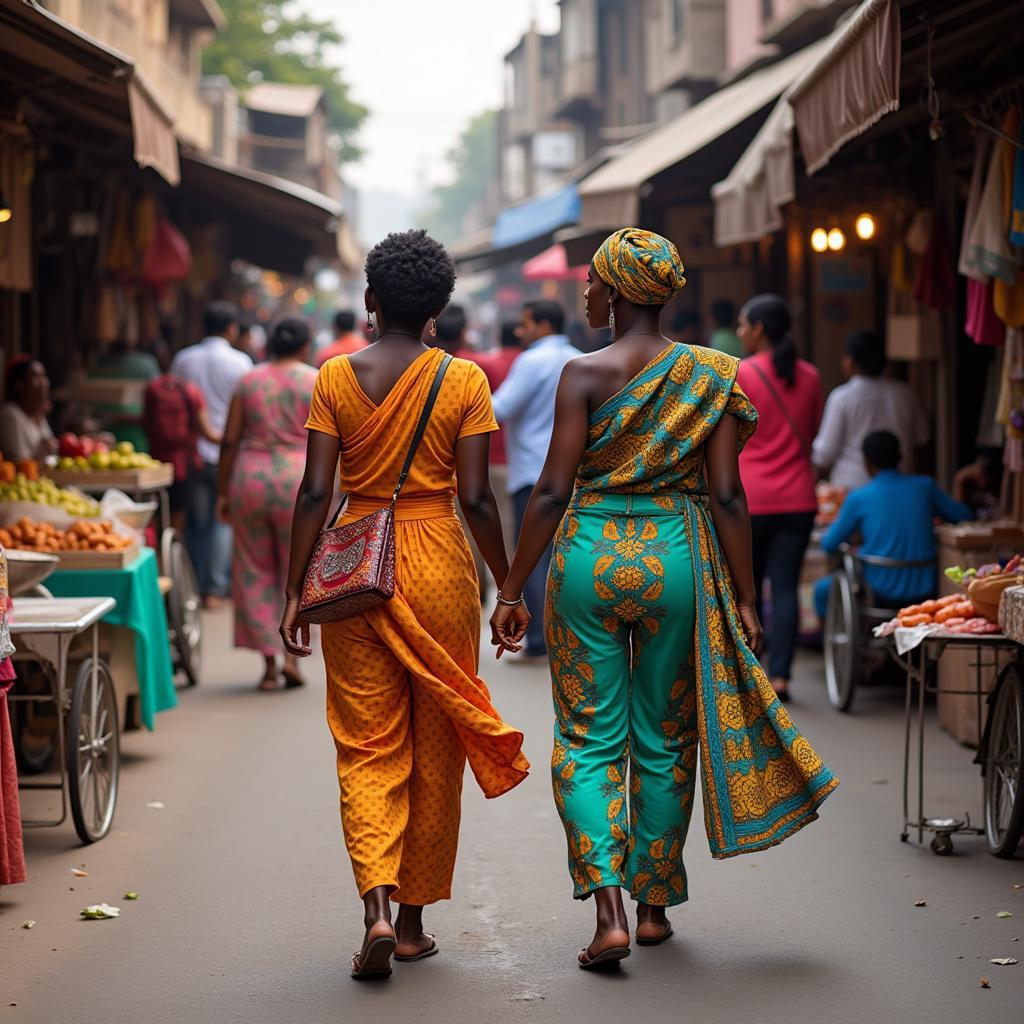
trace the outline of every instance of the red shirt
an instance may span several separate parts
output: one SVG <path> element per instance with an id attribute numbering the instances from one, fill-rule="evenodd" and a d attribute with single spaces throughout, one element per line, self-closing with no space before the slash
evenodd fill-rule
<path id="1" fill-rule="evenodd" d="M 751 515 L 762 515 L 812 512 L 817 510 L 814 472 L 810 457 L 810 448 L 820 425 L 823 409 L 823 398 L 819 374 L 816 368 L 804 360 L 797 360 L 794 383 L 791 387 L 775 373 L 770 353 L 764 352 L 740 361 L 737 381 L 760 415 L 757 429 L 740 456 L 740 471 Z M 765 382 L 758 369 L 769 379 L 779 400 Z M 789 415 L 788 419 L 780 405 L 780 399 Z"/>
<path id="2" fill-rule="evenodd" d="M 352 332 L 337 339 L 319 352 L 316 357 L 316 363 L 319 368 L 330 359 L 340 355 L 350 355 L 366 347 L 368 342 L 359 334 Z"/>
<path id="3" fill-rule="evenodd" d="M 467 359 L 477 364 L 485 373 L 492 395 L 505 380 L 514 361 L 523 351 L 518 348 L 502 347 L 496 351 L 484 353 L 467 350 L 459 350 L 458 357 Z M 503 432 L 499 431 L 491 435 L 490 460 L 493 465 L 506 465 L 507 458 Z"/>

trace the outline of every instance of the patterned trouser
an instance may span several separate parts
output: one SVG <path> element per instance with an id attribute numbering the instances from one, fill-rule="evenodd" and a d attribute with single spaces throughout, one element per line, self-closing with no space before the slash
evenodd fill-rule
<path id="1" fill-rule="evenodd" d="M 597 507 L 574 508 L 565 518 L 556 543 L 548 587 L 547 640 L 551 661 L 556 722 L 552 770 L 555 799 L 566 831 L 575 896 L 582 899 L 601 886 L 624 886 L 635 900 L 664 907 L 686 901 L 687 885 L 682 853 L 692 808 L 697 756 L 696 688 L 692 654 L 695 613 L 693 568 L 682 515 L 664 510 L 647 497 L 605 495 Z"/>

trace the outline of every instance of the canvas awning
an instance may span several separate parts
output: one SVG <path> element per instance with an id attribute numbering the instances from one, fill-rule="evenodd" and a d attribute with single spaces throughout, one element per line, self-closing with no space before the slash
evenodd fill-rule
<path id="1" fill-rule="evenodd" d="M 579 217 L 580 202 L 576 184 L 568 184 L 537 196 L 517 206 L 504 209 L 496 220 L 491 244 L 497 249 L 518 245 L 549 234 L 567 225 L 576 223 Z"/>
<path id="2" fill-rule="evenodd" d="M 807 173 L 812 174 L 824 167 L 843 145 L 864 132 L 886 114 L 899 108 L 901 37 L 899 3 L 895 0 L 865 0 L 851 18 L 833 37 L 828 51 L 796 84 L 789 97 Z"/>
<path id="3" fill-rule="evenodd" d="M 173 185 L 179 180 L 177 144 L 171 117 L 157 100 L 129 57 L 103 45 L 29 0 L 0 0 L 0 82 L 8 75 L 18 83 L 18 90 L 32 95 L 34 100 L 60 109 L 77 131 L 86 125 L 131 137 L 135 157 L 140 166 L 151 167 Z"/>
<path id="4" fill-rule="evenodd" d="M 571 266 L 564 246 L 557 243 L 523 264 L 522 273 L 524 280 L 531 281 L 553 280 L 558 281 L 586 281 L 588 272 L 587 266 Z"/>
<path id="5" fill-rule="evenodd" d="M 820 44 L 814 44 L 715 93 L 666 124 L 644 136 L 583 181 L 579 186 L 582 208 L 580 222 L 583 228 L 612 227 L 635 223 L 639 218 L 641 189 L 654 176 L 692 157 L 721 136 L 768 106 L 796 79 L 820 51 Z"/>
<path id="6" fill-rule="evenodd" d="M 178 223 L 223 223 L 228 231 L 228 257 L 242 259 L 264 268 L 292 274 L 301 274 L 309 257 L 352 263 L 357 261 L 348 241 L 340 237 L 344 228 L 342 205 L 336 200 L 306 187 L 265 173 L 230 166 L 214 158 L 187 151 L 182 156 L 182 179 L 180 187 L 174 194 Z"/>
<path id="7" fill-rule="evenodd" d="M 783 227 L 781 208 L 795 199 L 794 129 L 798 132 L 808 174 L 825 165 L 840 147 L 898 105 L 899 23 L 898 5 L 892 0 L 865 0 L 849 19 L 841 23 L 832 34 L 814 46 L 813 60 L 782 96 L 763 126 L 726 179 L 711 188 L 715 207 L 715 241 L 718 247 L 754 241 Z M 885 89 L 879 84 L 892 64 L 877 51 L 879 75 L 870 88 L 862 83 L 876 56 L 865 57 L 860 43 L 873 37 L 873 25 L 880 20 L 886 26 L 880 38 L 887 53 L 888 39 L 895 38 L 896 63 L 895 78 Z M 811 125 L 811 155 L 806 151 L 797 102 L 804 96 L 804 113 Z M 822 88 L 838 90 L 832 100 L 812 96 Z M 845 54 L 854 53 L 853 70 L 843 73 Z M 895 28 L 886 20 L 895 17 Z"/>

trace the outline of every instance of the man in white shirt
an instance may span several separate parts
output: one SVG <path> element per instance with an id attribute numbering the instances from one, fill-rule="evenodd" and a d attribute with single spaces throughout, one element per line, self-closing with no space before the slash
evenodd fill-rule
<path id="1" fill-rule="evenodd" d="M 849 491 L 866 485 L 870 479 L 863 460 L 862 449 L 864 438 L 877 431 L 888 431 L 898 438 L 903 456 L 902 470 L 907 473 L 914 470 L 914 452 L 929 441 L 930 429 L 923 410 L 915 394 L 906 383 L 882 377 L 886 362 L 884 340 L 873 332 L 859 331 L 846 338 L 843 366 L 848 382 L 832 391 L 826 402 L 822 422 L 812 450 L 812 462 L 837 487 Z"/>
<path id="2" fill-rule="evenodd" d="M 172 362 L 169 373 L 197 386 L 205 398 L 207 415 L 211 426 L 216 433 L 223 434 L 231 400 L 241 378 L 253 365 L 251 358 L 235 347 L 239 337 L 240 312 L 232 303 L 216 302 L 208 306 L 203 317 L 205 337 L 201 342 L 180 351 Z M 212 608 L 229 593 L 232 536 L 230 527 L 218 521 L 216 511 L 218 466 L 220 455 L 219 446 L 201 437 L 197 447 L 203 465 L 191 474 L 187 482 L 187 512 L 186 543 L 197 572 L 205 605 Z"/>
<path id="3" fill-rule="evenodd" d="M 504 432 L 507 456 L 507 487 L 515 508 L 517 533 L 521 528 L 527 504 L 544 465 L 553 430 L 556 392 L 563 367 L 572 358 L 582 354 L 564 333 L 565 313 L 560 304 L 551 300 L 536 300 L 524 304 L 518 338 L 526 351 L 515 360 L 505 380 L 493 396 L 494 413 Z M 524 593 L 527 605 L 533 617 L 526 639 L 527 657 L 546 656 L 543 615 L 546 581 L 551 553 L 550 545 L 527 582 Z"/>

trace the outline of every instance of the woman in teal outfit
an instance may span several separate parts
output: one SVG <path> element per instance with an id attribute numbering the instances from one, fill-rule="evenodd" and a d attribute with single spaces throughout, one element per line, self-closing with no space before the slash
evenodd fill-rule
<path id="1" fill-rule="evenodd" d="M 755 429 L 757 414 L 735 382 L 739 360 L 709 349 L 674 343 L 660 334 L 660 312 L 686 281 L 678 254 L 670 241 L 640 229 L 623 229 L 609 237 L 593 259 L 586 298 L 590 326 L 611 328 L 615 344 L 566 365 L 556 399 L 555 427 L 546 465 L 530 502 L 516 554 L 492 618 L 492 642 L 502 650 L 519 650 L 528 617 L 521 600 L 522 585 L 557 529 L 545 611 L 556 720 L 552 772 L 556 804 L 566 831 L 575 898 L 595 896 L 598 930 L 577 961 L 585 970 L 615 965 L 630 954 L 630 932 L 620 893 L 623 887 L 637 904 L 637 943 L 659 944 L 673 933 L 665 909 L 688 899 L 683 854 L 700 758 L 706 826 L 713 857 L 726 857 L 775 845 L 817 817 L 816 809 L 839 782 L 794 726 L 756 661 L 763 633 L 756 613 L 749 518 L 738 469 L 738 453 Z"/>

